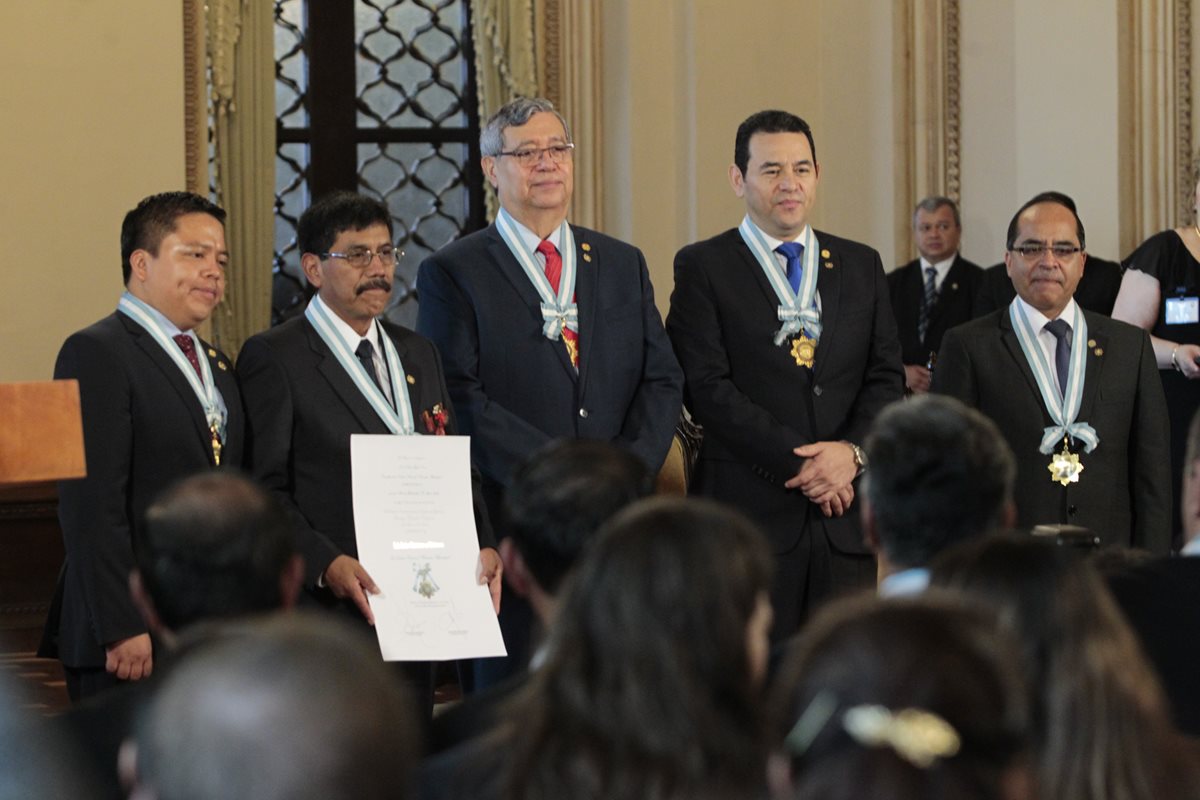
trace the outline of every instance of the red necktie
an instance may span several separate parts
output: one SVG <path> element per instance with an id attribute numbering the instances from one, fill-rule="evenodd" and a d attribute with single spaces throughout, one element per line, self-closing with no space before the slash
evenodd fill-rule
<path id="1" fill-rule="evenodd" d="M 560 255 L 556 247 L 547 240 L 541 240 L 536 249 L 546 258 L 545 273 L 553 292 L 557 294 L 561 280 L 562 262 Z M 579 365 L 578 334 L 564 326 L 562 330 L 562 336 L 573 365 L 578 369 Z M 575 302 L 574 294 L 571 302 Z"/>
<path id="2" fill-rule="evenodd" d="M 180 334 L 173 337 L 175 341 L 183 352 L 203 383 L 203 376 L 197 354 L 195 350 L 193 339 L 189 336 L 185 334 Z"/>

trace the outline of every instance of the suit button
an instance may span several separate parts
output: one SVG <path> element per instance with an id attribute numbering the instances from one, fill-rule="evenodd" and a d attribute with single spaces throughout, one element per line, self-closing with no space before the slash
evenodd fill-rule
<path id="1" fill-rule="evenodd" d="M 579 416 L 586 419 L 589 415 L 588 409 L 582 407 L 579 411 Z"/>
<path id="2" fill-rule="evenodd" d="M 813 387 L 813 391 L 814 395 L 819 396 L 822 394 L 822 388 L 818 385 L 817 385 Z"/>
<path id="3" fill-rule="evenodd" d="M 1076 505 L 1072 504 L 1068 506 L 1068 516 L 1074 516 L 1078 510 Z"/>

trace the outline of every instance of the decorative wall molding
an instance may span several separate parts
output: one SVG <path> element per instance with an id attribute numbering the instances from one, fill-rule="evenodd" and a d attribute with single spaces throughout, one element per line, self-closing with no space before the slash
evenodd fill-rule
<path id="1" fill-rule="evenodd" d="M 896 160 L 894 242 L 897 262 L 907 261 L 913 250 L 911 210 L 921 198 L 931 195 L 944 195 L 958 202 L 961 194 L 961 141 L 959 0 L 897 0 L 893 7 L 895 68 L 893 74 L 893 93 L 895 100 Z"/>
<path id="2" fill-rule="evenodd" d="M 184 120 L 185 148 L 185 174 L 186 190 L 201 194 L 207 194 L 209 181 L 208 168 L 208 127 L 204 5 L 203 0 L 183 0 Z"/>

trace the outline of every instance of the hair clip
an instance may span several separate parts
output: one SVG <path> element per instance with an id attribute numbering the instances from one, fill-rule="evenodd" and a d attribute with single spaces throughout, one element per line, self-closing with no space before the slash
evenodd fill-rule
<path id="1" fill-rule="evenodd" d="M 939 715 L 921 709 L 907 708 L 894 712 L 881 705 L 860 705 L 847 709 L 841 717 L 842 727 L 858 744 L 868 747 L 888 746 L 899 756 L 914 766 L 923 769 L 930 767 L 935 760 L 953 757 L 960 750 L 960 737 L 953 727 Z M 830 691 L 822 691 L 813 699 L 786 736 L 784 742 L 786 749 L 796 756 L 803 756 L 834 715 L 838 706 L 837 698 Z"/>
<path id="2" fill-rule="evenodd" d="M 914 708 L 905 708 L 894 713 L 883 706 L 866 705 L 849 708 L 842 717 L 843 727 L 856 741 L 865 746 L 889 746 L 902 758 L 920 769 L 929 768 L 935 760 L 953 757 L 960 749 L 960 736 L 947 721 L 934 713 Z"/>

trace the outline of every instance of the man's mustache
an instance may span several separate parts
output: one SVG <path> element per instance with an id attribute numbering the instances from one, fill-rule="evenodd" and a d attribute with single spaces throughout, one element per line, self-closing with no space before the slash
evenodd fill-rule
<path id="1" fill-rule="evenodd" d="M 379 289 L 390 292 L 392 287 L 391 283 L 387 280 L 383 278 L 377 278 L 359 285 L 356 289 L 356 295 L 360 295 L 365 292 L 370 290 Z"/>

